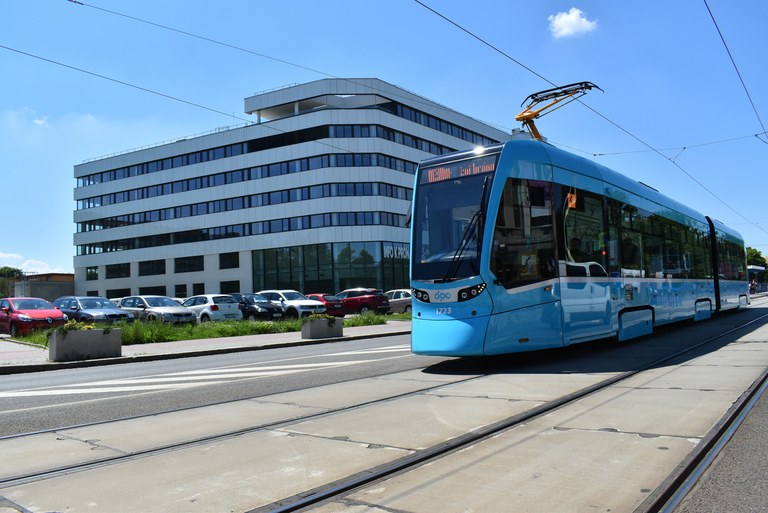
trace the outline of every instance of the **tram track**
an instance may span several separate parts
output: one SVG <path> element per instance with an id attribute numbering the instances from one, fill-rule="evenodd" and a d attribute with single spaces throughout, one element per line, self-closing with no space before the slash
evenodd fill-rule
<path id="1" fill-rule="evenodd" d="M 78 464 L 63 466 L 42 471 L 12 476 L 0 476 L 0 488 L 42 480 L 68 473 L 87 470 L 138 458 L 148 457 L 176 450 L 203 445 L 263 430 L 278 429 L 287 425 L 333 415 L 374 404 L 420 394 L 442 387 L 444 383 L 386 397 L 354 404 L 317 413 L 284 419 L 279 421 L 249 426 L 207 436 L 203 436 L 120 455 L 96 459 Z M 259 401 L 262 396 L 255 396 L 250 398 L 219 402 L 208 405 L 177 409 L 160 413 L 156 413 L 49 429 L 0 437 L 0 443 L 17 441 L 48 434 L 57 436 L 85 428 L 96 428 L 113 425 L 126 421 L 136 421 L 170 415 L 182 415 L 186 412 L 227 404 L 242 403 L 248 401 Z M 456 383 L 467 382 L 483 377 L 480 375 L 457 381 Z"/>
<path id="2" fill-rule="evenodd" d="M 346 477 L 328 482 L 245 510 L 251 513 L 302 511 L 310 510 L 319 505 L 395 476 L 401 475 L 430 463 L 434 463 L 460 451 L 574 404 L 587 397 L 626 381 L 645 371 L 676 360 L 747 328 L 765 322 L 768 315 L 761 315 L 692 344 L 677 348 L 658 358 L 577 390 L 514 415 L 506 417 L 460 435 L 415 451 L 407 456 L 360 470 L 350 472 Z M 492 375 L 497 368 L 488 373 L 478 373 L 469 377 L 460 377 L 429 386 L 418 387 L 407 392 L 390 395 L 306 415 L 289 417 L 279 421 L 259 424 L 128 453 L 10 476 L 0 476 L 0 489 L 8 489 L 90 470 L 95 471 L 127 462 L 199 447 L 214 445 L 219 442 L 263 431 L 298 432 L 292 426 L 321 419 L 331 419 L 335 416 L 402 400 L 417 399 L 428 394 L 437 394 L 448 385 L 467 385 Z M 646 339 L 618 346 L 608 342 L 585 348 L 575 348 L 573 352 L 552 352 L 547 355 L 564 355 L 556 361 L 561 371 L 570 367 L 570 360 L 582 357 L 591 358 L 592 353 L 637 348 L 650 342 Z M 77 430 L 78 426 L 1 438 L 0 444 L 46 434 L 56 436 L 65 431 Z M 522 357 L 507 367 L 507 371 L 518 372 L 524 365 L 539 365 L 546 357 L 531 356 L 527 359 Z M 110 421 L 103 423 L 94 423 L 87 426 L 94 429 L 121 421 Z M 661 498 L 670 494 L 662 489 L 650 495 Z M 482 368 L 482 364 L 469 365 L 472 371 Z M 459 364 L 448 361 L 444 366 L 452 368 Z M 681 332 L 691 327 L 672 328 Z M 264 400 L 263 396 L 245 400 Z M 143 416 L 149 418 L 164 414 Z M 432 370 L 438 373 L 445 369 Z M 655 512 L 661 509 L 646 509 Z"/>
<path id="3" fill-rule="evenodd" d="M 247 513 L 284 513 L 310 511 L 316 506 L 390 477 L 402 474 L 428 463 L 433 463 L 446 456 L 460 451 L 512 429 L 573 404 L 591 395 L 623 382 L 640 373 L 667 363 L 729 335 L 768 318 L 766 314 L 704 340 L 631 371 L 626 372 L 529 410 L 525 413 L 502 420 L 486 427 L 392 463 L 339 482 L 285 500 L 279 503 L 252 509 Z M 731 427 L 740 413 L 745 409 L 745 404 L 750 401 L 758 390 L 763 391 L 766 386 L 767 370 L 760 378 L 729 412 L 702 448 L 690 457 L 690 461 L 680 470 L 679 475 L 673 476 L 667 481 L 662 489 L 653 494 L 649 505 L 637 510 L 636 513 L 672 513 L 673 509 L 662 509 L 665 504 L 675 504 L 695 482 L 695 478 L 704 470 L 695 470 L 702 461 L 711 461 L 717 455 L 712 452 L 723 437 L 736 430 Z"/>

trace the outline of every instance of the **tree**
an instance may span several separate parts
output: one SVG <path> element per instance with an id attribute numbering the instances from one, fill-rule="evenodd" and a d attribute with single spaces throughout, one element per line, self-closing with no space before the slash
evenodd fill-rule
<path id="1" fill-rule="evenodd" d="M 11 295 L 11 286 L 14 280 L 22 276 L 24 272 L 20 269 L 15 268 L 4 266 L 0 268 L 0 297 L 6 297 Z"/>
<path id="2" fill-rule="evenodd" d="M 23 270 L 7 266 L 2 266 L 4 267 L 0 267 L 0 278 L 15 278 L 23 276 Z"/>
<path id="3" fill-rule="evenodd" d="M 766 259 L 759 250 L 747 246 L 747 265 L 754 265 L 766 267 L 768 266 Z"/>

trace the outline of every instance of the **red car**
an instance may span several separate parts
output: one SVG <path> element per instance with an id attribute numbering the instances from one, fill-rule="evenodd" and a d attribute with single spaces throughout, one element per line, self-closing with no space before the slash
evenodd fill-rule
<path id="1" fill-rule="evenodd" d="M 48 301 L 39 298 L 17 297 L 0 299 L 0 332 L 6 332 L 12 336 L 23 335 L 34 330 L 41 330 L 64 325 L 68 319 L 67 315 L 57 309 Z"/>
<path id="2" fill-rule="evenodd" d="M 387 313 L 390 309 L 389 300 L 380 289 L 364 288 L 354 288 L 345 290 L 336 294 L 336 297 L 340 299 L 343 305 L 345 312 L 349 314 L 358 313 L 365 313 L 369 311 L 375 311 L 382 314 Z"/>
<path id="3" fill-rule="evenodd" d="M 314 293 L 310 294 L 305 294 L 307 298 L 322 302 L 325 306 L 326 310 L 326 314 L 339 317 L 344 317 L 346 313 L 342 303 L 339 298 L 331 294 L 323 293 Z"/>

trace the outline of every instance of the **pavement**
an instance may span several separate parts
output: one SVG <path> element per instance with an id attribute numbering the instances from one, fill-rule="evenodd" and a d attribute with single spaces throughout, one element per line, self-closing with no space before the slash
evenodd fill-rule
<path id="1" fill-rule="evenodd" d="M 48 349 L 12 340 L 8 335 L 0 335 L 0 375 L 114 364 L 220 354 L 280 347 L 326 343 L 335 343 L 358 339 L 398 335 L 409 335 L 411 331 L 411 321 L 393 320 L 381 325 L 344 328 L 344 334 L 341 338 L 304 339 L 300 332 L 216 338 L 145 344 L 123 345 L 121 357 L 94 359 L 70 362 L 53 362 L 48 359 Z"/>

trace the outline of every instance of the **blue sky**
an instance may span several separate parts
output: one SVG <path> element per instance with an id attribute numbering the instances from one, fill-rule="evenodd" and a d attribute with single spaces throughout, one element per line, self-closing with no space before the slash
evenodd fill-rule
<path id="1" fill-rule="evenodd" d="M 0 48 L 0 172 L 5 236 L 0 239 L 0 263 L 31 272 L 73 272 L 73 166 L 86 160 L 242 123 L 250 118 L 243 113 L 243 98 L 268 89 L 330 77 L 378 77 L 505 130 L 520 127 L 514 118 L 527 94 L 561 84 L 590 80 L 605 91 L 591 91 L 583 100 L 590 108 L 575 103 L 540 119 L 537 125 L 551 143 L 615 169 L 739 230 L 748 244 L 768 255 L 768 214 L 766 210 L 765 163 L 768 156 L 768 136 L 761 135 L 768 120 L 768 69 L 762 50 L 768 1 L 691 0 L 630 2 L 602 1 L 421 0 L 374 2 L 355 0 L 207 1 L 91 0 L 80 5 L 67 0 L 4 1 Z M 729 49 L 747 92 L 728 55 Z"/>

